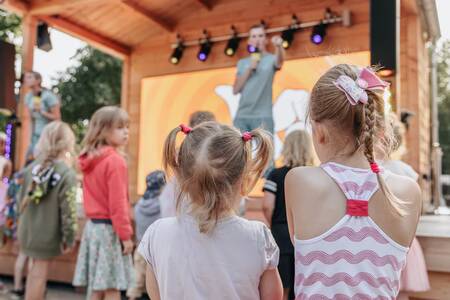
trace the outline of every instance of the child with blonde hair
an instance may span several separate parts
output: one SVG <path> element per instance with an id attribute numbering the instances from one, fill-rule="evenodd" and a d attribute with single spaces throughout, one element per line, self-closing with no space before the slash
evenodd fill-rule
<path id="1" fill-rule="evenodd" d="M 181 190 L 178 196 L 178 205 L 187 205 L 186 212 L 178 216 L 160 219 L 148 228 L 139 246 L 138 250 L 148 263 L 147 274 L 147 289 L 152 300 L 165 299 L 264 299 L 279 300 L 282 296 L 282 287 L 277 269 L 279 250 L 268 228 L 261 222 L 247 220 L 237 216 L 236 211 L 241 197 L 250 191 L 268 163 L 272 154 L 271 136 L 265 131 L 258 129 L 242 134 L 235 128 L 213 122 L 205 122 L 192 129 L 183 125 L 172 130 L 166 140 L 164 148 L 164 164 L 166 169 L 174 172 Z M 178 133 L 184 133 L 185 137 L 179 149 L 175 148 Z M 252 158 L 252 140 L 256 146 L 254 158 Z"/>
<path id="2" fill-rule="evenodd" d="M 39 300 L 44 299 L 48 271 L 51 260 L 61 254 L 70 252 L 75 243 L 75 236 L 77 228 L 76 207 L 76 194 L 77 182 L 76 175 L 72 168 L 71 156 L 74 150 L 75 137 L 68 124 L 59 121 L 53 121 L 44 127 L 40 138 L 37 144 L 37 159 L 23 171 L 23 184 L 21 190 L 19 207 L 20 213 L 18 229 L 18 236 L 21 254 L 32 259 L 31 267 L 28 273 L 25 292 L 25 300 L 35 299 Z"/>
<path id="3" fill-rule="evenodd" d="M 414 237 L 421 209 L 420 190 L 416 182 L 382 169 L 375 160 L 374 147 L 382 133 L 387 132 L 382 91 L 388 86 L 371 69 L 342 64 L 332 68 L 322 75 L 312 90 L 309 110 L 311 121 L 314 147 L 322 165 L 318 167 L 305 167 L 295 168 L 288 173 L 285 184 L 288 222 L 296 257 L 296 272 L 295 287 L 296 299 L 341 299 L 395 299 L 398 293 L 401 271 L 405 264 L 408 249 Z"/>
<path id="4" fill-rule="evenodd" d="M 294 251 L 289 234 L 286 214 L 286 210 L 284 190 L 284 183 L 287 173 L 293 168 L 301 166 L 312 166 L 314 162 L 314 153 L 310 136 L 306 131 L 300 130 L 295 130 L 288 134 L 284 141 L 282 153 L 284 166 L 274 169 L 270 172 L 265 182 L 263 189 L 264 193 L 263 202 L 263 211 L 266 218 L 271 227 L 271 231 L 280 250 L 280 259 L 278 267 L 284 289 L 283 296 L 283 300 L 294 299 L 294 278 L 295 274 Z"/>
<path id="5" fill-rule="evenodd" d="M 132 237 L 133 233 L 129 213 L 127 168 L 127 164 L 120 150 L 128 143 L 128 114 L 120 108 L 106 105 L 95 112 L 90 121 L 88 130 L 83 143 L 84 147 L 79 158 L 79 163 L 83 176 L 84 209 L 87 219 L 80 246 L 74 278 L 73 282 L 74 286 L 87 286 L 87 299 L 120 299 L 120 290 L 126 290 L 131 286 L 132 274 L 132 260 L 131 255 L 133 248 Z"/>

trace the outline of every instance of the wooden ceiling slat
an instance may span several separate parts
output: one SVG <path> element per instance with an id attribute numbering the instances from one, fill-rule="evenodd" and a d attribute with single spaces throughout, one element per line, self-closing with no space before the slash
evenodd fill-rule
<path id="1" fill-rule="evenodd" d="M 105 2 L 108 0 L 49 0 L 45 1 L 39 0 L 33 0 L 30 4 L 29 8 L 29 12 L 34 15 L 51 15 L 58 14 L 64 11 L 70 7 L 85 7 L 94 4 L 98 4 L 101 2 Z"/>
<path id="2" fill-rule="evenodd" d="M 164 29 L 149 22 L 146 17 L 136 13 L 118 1 L 112 1 L 96 6 L 82 7 L 62 13 L 58 16 L 75 23 L 91 31 L 114 40 L 130 47 L 134 47 L 146 39 L 155 36 L 167 33 Z"/>
<path id="3" fill-rule="evenodd" d="M 196 0 L 196 2 L 200 4 L 205 8 L 210 11 L 211 9 L 212 11 L 212 5 L 210 2 L 209 4 L 207 0 Z"/>
<path id="4" fill-rule="evenodd" d="M 77 24 L 65 19 L 60 17 L 42 16 L 37 16 L 37 18 L 45 22 L 50 26 L 57 29 L 72 35 L 83 40 L 84 40 L 106 52 L 123 59 L 131 54 L 131 48 L 116 41 L 93 32 Z"/>
<path id="5" fill-rule="evenodd" d="M 171 32 L 173 32 L 174 28 L 172 24 L 171 24 L 166 21 L 162 20 L 159 16 L 152 12 L 147 9 L 135 1 L 133 0 L 122 0 L 122 3 L 129 7 L 135 11 L 143 15 L 149 19 L 154 23 L 161 27 L 166 31 Z"/>

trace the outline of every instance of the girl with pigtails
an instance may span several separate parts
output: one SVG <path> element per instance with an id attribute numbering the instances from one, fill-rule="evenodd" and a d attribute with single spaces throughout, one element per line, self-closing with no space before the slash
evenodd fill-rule
<path id="1" fill-rule="evenodd" d="M 236 215 L 236 211 L 241 197 L 250 191 L 271 159 L 272 147 L 270 134 L 260 128 L 241 134 L 236 128 L 214 122 L 207 122 L 192 128 L 182 125 L 172 130 L 166 140 L 164 148 L 164 164 L 167 171 L 172 171 L 180 185 L 177 207 L 186 207 L 186 212 L 176 217 L 164 218 L 157 221 L 148 228 L 139 246 L 138 250 L 148 263 L 147 276 L 147 289 L 152 300 L 167 299 L 282 299 L 282 284 L 277 270 L 279 250 L 268 228 L 262 222 L 246 220 Z M 176 148 L 176 139 L 179 132 L 185 135 L 180 147 Z M 257 147 L 252 159 L 252 140 Z"/>
<path id="2" fill-rule="evenodd" d="M 405 264 L 407 252 L 414 237 L 421 208 L 420 190 L 416 182 L 406 177 L 395 175 L 379 166 L 374 155 L 374 145 L 387 145 L 378 139 L 386 133 L 389 125 L 385 118 L 382 93 L 388 84 L 379 79 L 371 69 L 342 64 L 329 69 L 316 83 L 311 94 L 309 113 L 311 120 L 314 147 L 322 164 L 318 167 L 301 167 L 292 169 L 286 177 L 285 188 L 289 229 L 295 251 L 295 289 L 296 299 L 395 299 L 399 291 L 400 274 Z"/>

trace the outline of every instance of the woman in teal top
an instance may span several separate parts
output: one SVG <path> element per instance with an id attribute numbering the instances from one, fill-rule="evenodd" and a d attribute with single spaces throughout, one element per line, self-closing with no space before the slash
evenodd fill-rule
<path id="1" fill-rule="evenodd" d="M 60 104 L 57 96 L 49 90 L 45 89 L 41 86 L 42 78 L 40 74 L 34 71 L 25 73 L 24 82 L 25 86 L 31 90 L 25 95 L 25 118 L 29 118 L 31 121 L 31 135 L 30 144 L 27 153 L 27 160 L 33 159 L 33 154 L 34 148 L 45 126 L 52 121 L 61 119 L 60 108 Z"/>

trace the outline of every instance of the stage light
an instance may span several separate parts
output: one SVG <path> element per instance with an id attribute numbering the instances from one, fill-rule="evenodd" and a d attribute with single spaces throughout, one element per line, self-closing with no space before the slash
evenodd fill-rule
<path id="1" fill-rule="evenodd" d="M 48 25 L 45 23 L 40 23 L 37 27 L 37 31 L 36 44 L 38 48 L 47 52 L 51 50 L 52 50 L 52 45 L 49 32 L 48 29 Z"/>
<path id="2" fill-rule="evenodd" d="M 282 40 L 282 46 L 284 49 L 288 49 L 291 45 L 294 38 L 294 34 L 295 30 L 293 28 L 289 28 L 289 29 L 284 30 L 281 35 Z"/>
<path id="3" fill-rule="evenodd" d="M 312 43 L 318 45 L 322 43 L 326 35 L 326 25 L 322 23 L 321 24 L 314 26 L 312 31 L 311 38 Z"/>
<path id="4" fill-rule="evenodd" d="M 231 26 L 232 34 L 232 36 L 228 41 L 224 51 L 225 55 L 230 56 L 234 56 L 237 50 L 239 45 L 240 39 L 238 36 L 238 34 L 235 27 L 233 26 Z"/>
<path id="5" fill-rule="evenodd" d="M 395 71 L 391 69 L 385 68 L 384 68 L 380 70 L 376 73 L 381 77 L 390 77 L 394 75 L 395 73 Z"/>
<path id="6" fill-rule="evenodd" d="M 224 51 L 227 56 L 233 56 L 236 52 L 238 48 L 240 40 L 237 36 L 233 36 L 228 42 L 226 46 L 225 51 Z"/>
<path id="7" fill-rule="evenodd" d="M 282 31 L 281 36 L 282 40 L 282 44 L 281 44 L 284 49 L 288 49 L 291 46 L 294 39 L 294 35 L 296 30 L 298 29 L 300 24 L 299 20 L 295 14 L 293 14 L 292 17 L 291 25 L 286 29 Z"/>
<path id="8" fill-rule="evenodd" d="M 200 42 L 200 49 L 197 55 L 197 58 L 201 61 L 203 62 L 206 61 L 211 50 L 212 45 L 208 38 L 204 40 Z"/>
<path id="9" fill-rule="evenodd" d="M 178 43 L 177 47 L 174 50 L 170 58 L 170 62 L 173 64 L 178 64 L 182 57 L 184 49 L 185 48 L 183 44 L 182 43 Z"/>
<path id="10" fill-rule="evenodd" d="M 256 49 L 258 48 L 252 45 L 248 44 L 247 46 L 247 50 L 249 53 L 253 53 L 257 52 L 258 49 Z"/>

